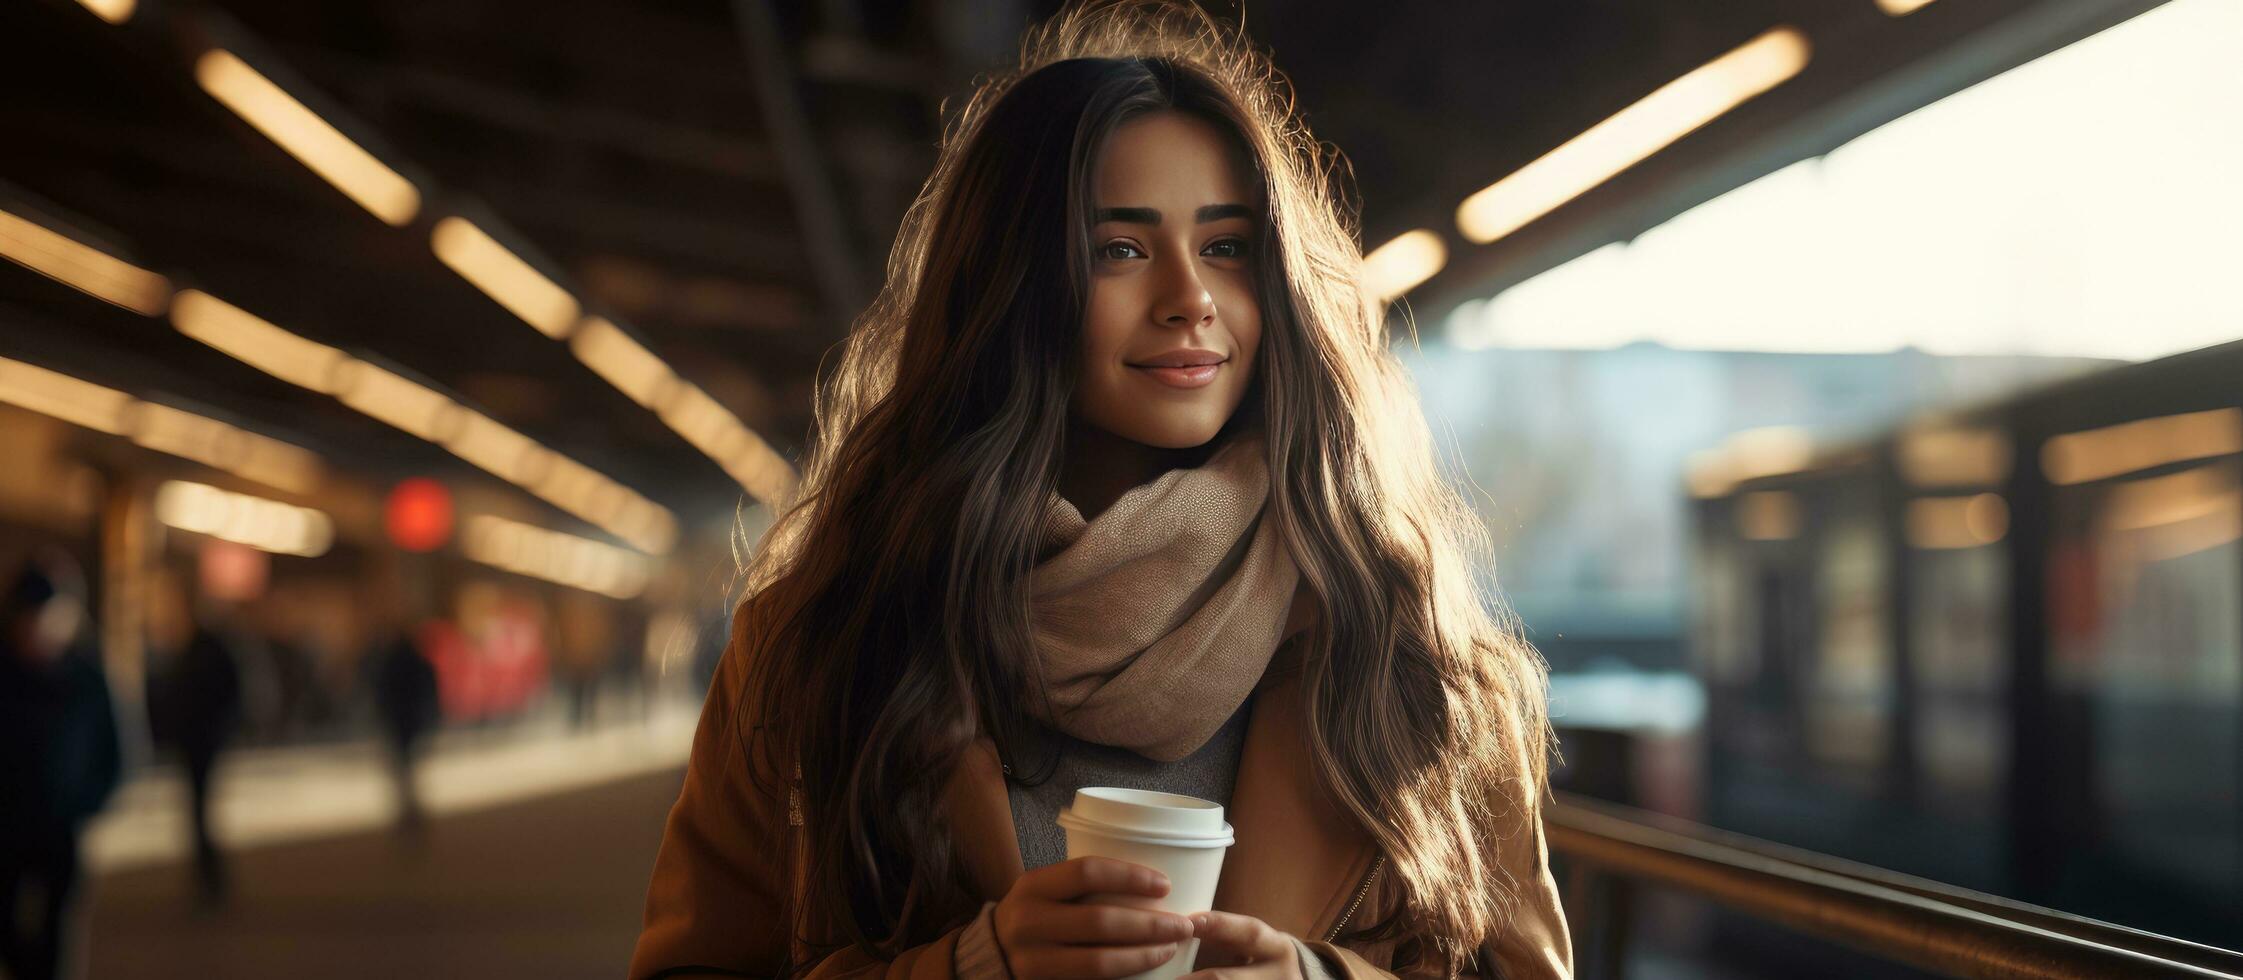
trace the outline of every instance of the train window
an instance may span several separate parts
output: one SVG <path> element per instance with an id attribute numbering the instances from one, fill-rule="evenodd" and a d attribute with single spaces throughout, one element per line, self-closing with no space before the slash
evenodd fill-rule
<path id="1" fill-rule="evenodd" d="M 1700 659 L 1698 666 L 1701 676 L 1718 685 L 1740 685 L 1746 683 L 1757 666 L 1757 651 L 1744 627 L 1750 613 L 1744 606 L 1754 598 L 1745 581 L 1746 563 L 1737 553 L 1736 545 L 1721 534 L 1703 534 L 1693 550 L 1692 580 L 1697 586 L 1693 650 Z"/>
<path id="2" fill-rule="evenodd" d="M 1947 817 L 1986 825 L 1995 821 L 2009 751 L 2007 617 L 2009 612 L 2007 551 L 1967 537 L 1963 543 L 1948 547 L 1919 547 L 1911 552 L 1909 586 L 1915 615 L 1909 625 L 1914 665 L 1914 735 L 1924 804 Z"/>
<path id="3" fill-rule="evenodd" d="M 1806 697 L 1809 749 L 1826 775 L 1866 792 L 1873 792 L 1886 758 L 1892 704 L 1887 549 L 1872 503 L 1851 500 L 1822 535 L 1817 563 L 1817 637 Z"/>
<path id="4" fill-rule="evenodd" d="M 2228 459 L 2153 476 L 2056 488 L 2047 597 L 2059 752 L 2078 826 L 2088 828 L 2088 849 L 2103 852 L 2130 872 L 2193 884 L 2234 898 L 2243 853 L 2243 819 L 2238 806 L 2243 770 L 2243 733 L 2235 723 L 2243 698 L 2243 461 Z"/>

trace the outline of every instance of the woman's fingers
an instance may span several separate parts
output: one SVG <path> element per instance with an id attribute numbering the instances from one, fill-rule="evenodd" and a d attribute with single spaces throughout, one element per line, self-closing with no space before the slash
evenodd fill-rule
<path id="1" fill-rule="evenodd" d="M 1147 971 L 1166 962 L 1178 953 L 1181 944 L 1166 943 L 1153 946 L 1070 946 L 1042 945 L 1032 946 L 1011 955 L 1010 964 L 1015 976 L 1085 978 L 1108 980 Z"/>
<path id="2" fill-rule="evenodd" d="M 1291 957 L 1293 950 L 1286 935 L 1254 917 L 1222 912 L 1211 911 L 1191 914 L 1195 936 L 1201 940 L 1201 958 L 1206 961 L 1210 947 L 1219 952 L 1221 962 L 1247 962 Z"/>
<path id="3" fill-rule="evenodd" d="M 1284 964 L 1270 963 L 1258 963 L 1250 965 L 1199 970 L 1182 976 L 1179 980 L 1300 980 L 1298 975 L 1288 972 L 1292 968 Z"/>
<path id="4" fill-rule="evenodd" d="M 1191 924 L 1181 916 L 1128 906 L 1167 895 L 1169 883 L 1165 875 L 1140 865 L 1101 857 L 1082 857 L 1035 869 L 1019 877 L 996 907 L 993 918 L 995 938 L 1015 977 L 1027 980 L 1108 980 L 1150 970 L 1175 956 L 1180 943 L 1191 936 Z M 1076 901 L 1092 895 L 1105 896 L 1094 903 Z"/>
<path id="5" fill-rule="evenodd" d="M 1040 903 L 1025 909 L 1017 934 L 1022 940 L 1034 942 L 1087 945 L 1121 945 L 1177 942 L 1191 938 L 1194 926 L 1184 916 L 1163 912 L 1100 904 Z"/>
<path id="6" fill-rule="evenodd" d="M 1169 883 L 1165 875 L 1144 866 L 1103 857 L 1081 857 L 1046 866 L 1026 873 L 1014 887 L 1013 892 L 1029 897 L 1053 901 L 1064 901 L 1095 893 L 1124 893 L 1159 897 L 1167 894 Z"/>

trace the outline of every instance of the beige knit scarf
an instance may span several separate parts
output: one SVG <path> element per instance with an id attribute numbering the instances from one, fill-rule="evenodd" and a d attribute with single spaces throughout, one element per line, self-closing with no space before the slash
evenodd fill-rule
<path id="1" fill-rule="evenodd" d="M 1031 621 L 1051 703 L 1029 705 L 1042 721 L 1079 739 L 1127 748 L 1159 762 L 1183 758 L 1204 744 L 1247 698 L 1280 642 L 1299 573 L 1272 520 L 1265 518 L 1270 476 L 1260 438 L 1234 438 L 1198 468 L 1175 470 L 1127 492 L 1091 523 L 1056 493 L 1050 499 L 1044 560 L 1031 572 Z"/>

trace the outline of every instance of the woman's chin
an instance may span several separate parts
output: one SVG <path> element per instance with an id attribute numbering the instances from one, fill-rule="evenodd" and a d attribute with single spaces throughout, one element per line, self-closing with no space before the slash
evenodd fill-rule
<path id="1" fill-rule="evenodd" d="M 1155 449 L 1177 450 L 1191 449 L 1205 446 L 1222 431 L 1223 421 L 1194 420 L 1190 422 L 1137 427 L 1117 433 L 1130 440 Z"/>

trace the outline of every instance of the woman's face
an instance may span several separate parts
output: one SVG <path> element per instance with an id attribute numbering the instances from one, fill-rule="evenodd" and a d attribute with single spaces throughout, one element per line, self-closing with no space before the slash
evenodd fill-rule
<path id="1" fill-rule="evenodd" d="M 1213 124 L 1186 114 L 1166 110 L 1132 119 L 1111 133 L 1095 166 L 1090 293 L 1084 324 L 1081 376 L 1074 407 L 1084 421 L 1110 433 L 1154 448 L 1180 449 L 1203 445 L 1218 433 L 1242 400 L 1252 379 L 1261 330 L 1252 272 L 1260 204 L 1224 136 Z"/>

